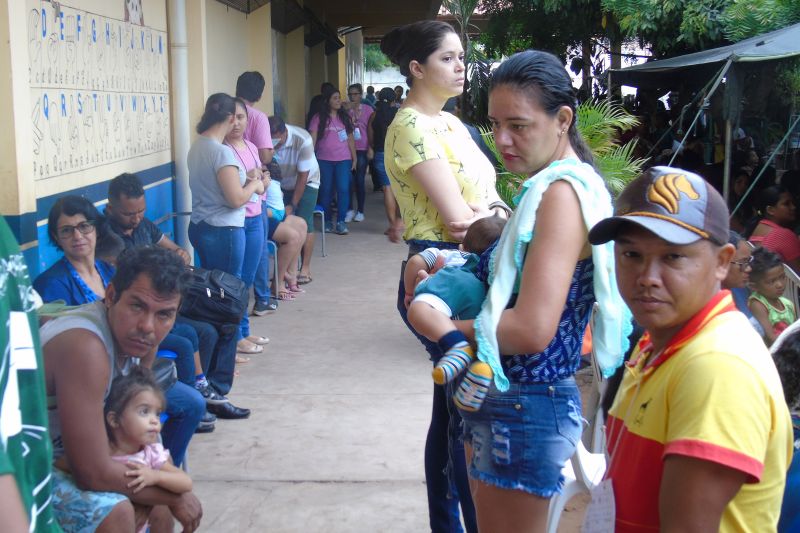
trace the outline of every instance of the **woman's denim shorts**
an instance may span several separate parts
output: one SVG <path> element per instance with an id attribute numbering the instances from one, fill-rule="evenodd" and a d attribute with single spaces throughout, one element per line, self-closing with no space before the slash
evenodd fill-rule
<path id="1" fill-rule="evenodd" d="M 564 481 L 560 471 L 574 453 L 582 432 L 581 398 L 573 377 L 553 383 L 511 383 L 508 391 L 502 393 L 493 386 L 480 410 L 476 412 L 459 411 L 464 421 L 464 443 L 472 446 L 472 461 L 468 466 L 470 476 L 479 481 L 505 489 L 519 490 L 547 499 L 560 492 Z"/>

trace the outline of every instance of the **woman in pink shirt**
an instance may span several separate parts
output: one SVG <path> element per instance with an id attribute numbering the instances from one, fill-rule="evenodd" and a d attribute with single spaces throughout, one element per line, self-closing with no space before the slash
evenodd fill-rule
<path id="1" fill-rule="evenodd" d="M 245 102 L 239 98 L 235 98 L 234 126 L 225 137 L 225 144 L 229 146 L 235 154 L 237 162 L 248 176 L 263 179 L 265 190 L 269 185 L 270 181 L 269 172 L 263 171 L 258 149 L 254 144 L 244 138 L 248 117 Z M 266 236 L 262 214 L 262 195 L 253 194 L 245 206 L 245 251 L 241 278 L 249 287 L 253 284 L 258 264 L 262 254 L 262 248 L 265 244 Z M 237 351 L 248 354 L 255 354 L 263 351 L 263 345 L 269 342 L 268 338 L 250 334 L 248 313 L 244 313 L 240 326 L 240 339 L 237 345 Z"/>
<path id="2" fill-rule="evenodd" d="M 365 191 L 365 178 L 368 161 L 373 155 L 368 139 L 368 124 L 374 109 L 370 106 L 362 103 L 362 86 L 359 82 L 348 87 L 348 96 L 350 100 L 349 113 L 353 122 L 354 128 L 353 134 L 356 152 L 357 162 L 354 174 L 354 189 L 358 211 L 354 210 L 355 206 L 351 204 L 351 208 L 347 213 L 345 220 L 347 222 L 351 221 L 360 222 L 364 220 Z"/>
<path id="3" fill-rule="evenodd" d="M 750 234 L 748 240 L 780 255 L 782 260 L 796 272 L 800 273 L 800 240 L 792 229 L 796 219 L 796 208 L 791 193 L 787 190 L 779 186 L 770 186 L 761 191 L 756 202 L 757 213 L 760 218 Z"/>
<path id="4" fill-rule="evenodd" d="M 320 180 L 319 201 L 325 212 L 326 231 L 334 231 L 331 204 L 334 187 L 337 194 L 337 221 L 334 229 L 337 234 L 344 235 L 348 233 L 345 217 L 349 206 L 351 172 L 356 169 L 356 154 L 352 120 L 349 115 L 342 107 L 341 97 L 338 89 L 326 87 L 322 94 L 323 98 L 322 108 L 312 118 L 309 125 L 309 131 L 312 137 L 320 169 Z"/>

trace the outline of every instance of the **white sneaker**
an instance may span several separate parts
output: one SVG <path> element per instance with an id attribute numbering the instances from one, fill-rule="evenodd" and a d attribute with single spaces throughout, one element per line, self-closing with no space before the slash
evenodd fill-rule
<path id="1" fill-rule="evenodd" d="M 355 213 L 356 214 L 354 210 L 348 210 L 345 217 L 345 222 L 349 222 L 353 221 L 354 217 Z"/>
<path id="2" fill-rule="evenodd" d="M 353 218 L 354 221 L 356 222 L 360 222 L 364 221 L 365 217 L 365 216 L 363 212 L 357 212 Z"/>

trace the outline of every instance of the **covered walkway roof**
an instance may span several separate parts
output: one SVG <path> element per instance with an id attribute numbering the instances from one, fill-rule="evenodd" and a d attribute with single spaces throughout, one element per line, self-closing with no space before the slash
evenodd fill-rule
<path id="1" fill-rule="evenodd" d="M 319 32 L 319 26 L 327 27 L 329 32 L 335 33 L 339 28 L 358 27 L 362 29 L 365 39 L 372 40 L 378 39 L 395 26 L 419 20 L 436 18 L 441 5 L 442 0 L 305 0 L 301 5 L 295 0 L 217 0 L 222 3 L 245 13 L 249 13 L 264 6 L 269 5 L 272 11 L 273 27 L 284 34 L 306 24 L 308 33 Z"/>

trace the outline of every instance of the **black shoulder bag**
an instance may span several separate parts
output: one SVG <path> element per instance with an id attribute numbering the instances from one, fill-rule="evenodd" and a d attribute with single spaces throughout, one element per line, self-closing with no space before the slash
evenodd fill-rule
<path id="1" fill-rule="evenodd" d="M 247 310 L 249 297 L 247 287 L 243 281 L 235 276 L 218 269 L 210 270 L 195 267 L 191 272 L 191 279 L 185 292 L 181 306 L 180 313 L 189 318 L 214 324 L 239 324 L 243 315 Z"/>

